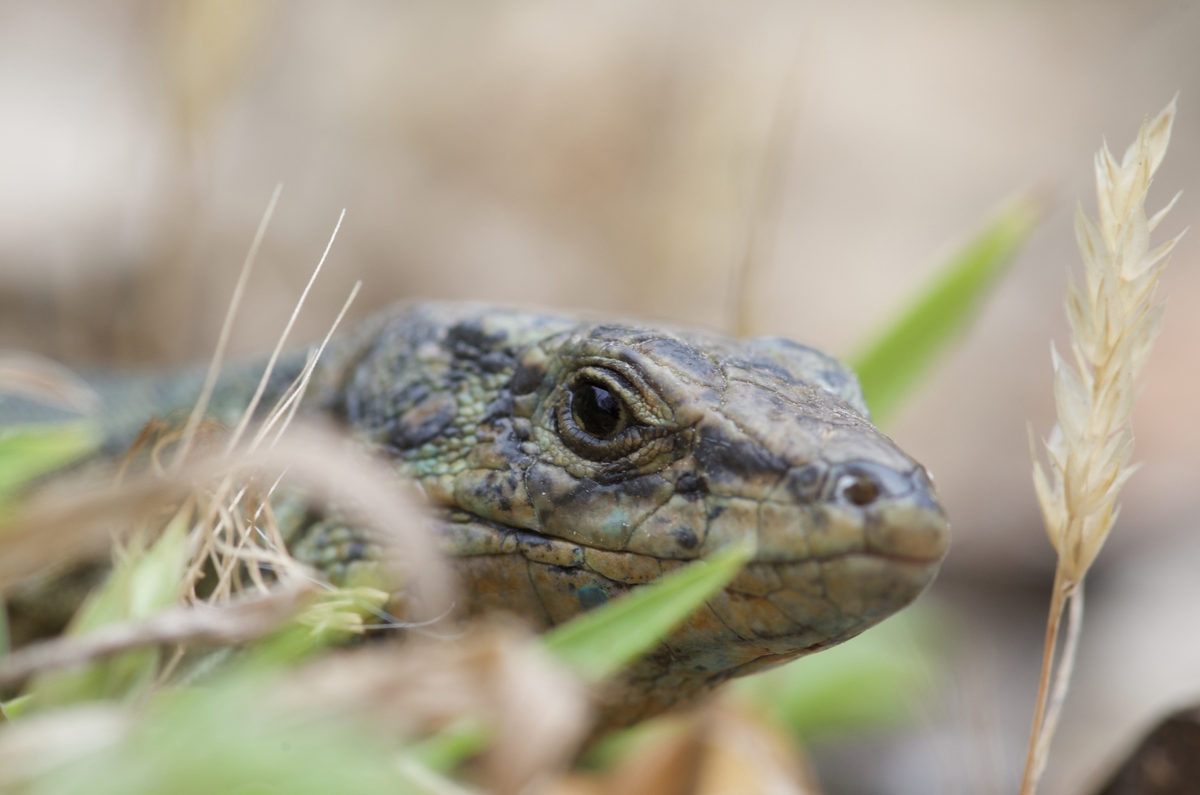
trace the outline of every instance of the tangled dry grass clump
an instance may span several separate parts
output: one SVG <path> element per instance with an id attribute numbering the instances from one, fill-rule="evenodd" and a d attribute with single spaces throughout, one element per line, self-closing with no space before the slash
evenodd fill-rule
<path id="1" fill-rule="evenodd" d="M 1137 138 L 1118 163 L 1105 144 L 1094 159 L 1099 217 L 1091 220 L 1079 206 L 1075 218 L 1076 236 L 1085 267 L 1083 284 L 1068 282 L 1066 308 L 1072 334 L 1073 367 L 1052 349 L 1058 422 L 1045 442 L 1049 465 L 1045 470 L 1034 452 L 1033 479 L 1046 530 L 1058 556 L 1044 652 L 1043 666 L 1021 795 L 1032 795 L 1045 765 L 1072 670 L 1082 614 L 1083 581 L 1118 516 L 1118 492 L 1137 468 L 1130 464 L 1133 442 L 1131 414 L 1135 393 L 1134 382 L 1160 329 L 1163 309 L 1154 299 L 1156 284 L 1181 234 L 1151 249 L 1149 236 L 1173 206 L 1178 196 L 1149 218 L 1144 206 L 1152 178 L 1165 156 L 1176 111 L 1174 99 L 1156 118 L 1143 124 Z M 1052 666 L 1063 614 L 1069 604 L 1068 627 L 1051 691 Z"/>
<path id="2" fill-rule="evenodd" d="M 0 655 L 0 694 L 21 685 L 23 696 L 0 704 L 0 791 L 46 785 L 43 776 L 67 775 L 74 764 L 114 765 L 115 779 L 134 775 L 138 767 L 168 789 L 182 782 L 191 754 L 174 755 L 143 734 L 197 677 L 212 685 L 203 705 L 166 724 L 166 735 L 238 730 L 228 722 L 252 710 L 244 753 L 255 757 L 250 769 L 217 771 L 209 792 L 273 776 L 332 776 L 354 755 L 371 771 L 369 791 L 460 792 L 421 756 L 479 757 L 479 779 L 491 792 L 513 792 L 567 764 L 587 732 L 585 688 L 521 631 L 481 627 L 432 642 L 380 646 L 301 664 L 312 652 L 365 631 L 438 625 L 443 636 L 454 605 L 453 579 L 436 545 L 414 490 L 354 442 L 319 426 L 293 422 L 316 363 L 358 291 L 357 285 L 322 343 L 314 349 L 301 373 L 260 420 L 255 411 L 303 302 L 302 296 L 267 366 L 251 404 L 231 430 L 205 416 L 240 300 L 279 193 L 276 189 L 250 248 L 201 394 L 186 421 L 150 420 L 121 462 L 98 461 L 29 489 L 11 515 L 0 515 L 0 592 L 10 596 L 31 587 L 34 599 L 50 596 L 44 587 L 77 563 L 113 557 L 112 571 L 88 597 L 63 634 Z M 340 517 L 372 531 L 382 567 L 380 587 L 335 588 L 290 554 L 277 506 L 284 491 L 311 507 L 336 505 Z M 57 404 L 75 396 L 75 381 L 15 359 L 2 375 L 27 396 Z M 305 733 L 328 724 L 352 727 L 325 742 L 306 765 L 271 766 L 262 756 L 262 744 L 302 742 Z M 243 692 L 247 664 L 230 666 L 230 655 L 274 663 L 268 680 L 257 679 L 252 696 Z M 380 742 L 367 757 L 346 739 L 363 730 Z"/>

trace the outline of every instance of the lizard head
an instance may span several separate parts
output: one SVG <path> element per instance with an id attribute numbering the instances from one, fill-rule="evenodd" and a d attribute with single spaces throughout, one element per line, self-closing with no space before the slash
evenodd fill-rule
<path id="1" fill-rule="evenodd" d="M 410 318 L 395 325 L 405 344 L 377 344 L 348 390 L 350 419 L 388 446 L 434 501 L 450 509 L 449 546 L 464 562 L 472 602 L 483 609 L 497 603 L 551 625 L 697 558 L 749 537 L 757 552 L 742 574 L 666 642 L 673 665 L 716 681 L 835 644 L 869 627 L 912 601 L 931 580 L 949 544 L 947 523 L 926 470 L 871 424 L 854 374 L 832 357 L 786 340 L 767 338 L 739 341 L 711 335 L 581 323 L 503 311 L 477 311 L 445 320 L 435 315 L 418 324 Z"/>

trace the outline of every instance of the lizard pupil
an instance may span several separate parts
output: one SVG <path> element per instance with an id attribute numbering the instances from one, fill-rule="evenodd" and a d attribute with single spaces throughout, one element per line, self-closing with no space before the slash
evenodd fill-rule
<path id="1" fill-rule="evenodd" d="M 577 387 L 572 394 L 571 409 L 577 424 L 588 434 L 601 439 L 607 439 L 622 430 L 625 411 L 622 401 L 605 388 L 596 384 L 584 383 Z"/>

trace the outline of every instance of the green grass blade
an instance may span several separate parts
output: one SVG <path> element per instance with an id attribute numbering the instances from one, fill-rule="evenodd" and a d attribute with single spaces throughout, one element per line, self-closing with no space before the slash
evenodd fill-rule
<path id="1" fill-rule="evenodd" d="M 0 429 L 0 499 L 34 479 L 54 471 L 95 451 L 101 441 L 101 435 L 93 422 L 80 421 L 49 424 L 33 424 Z"/>
<path id="2" fill-rule="evenodd" d="M 753 554 L 753 548 L 743 544 L 722 551 L 708 558 L 691 564 L 604 606 L 578 617 L 546 634 L 543 639 L 544 647 L 582 676 L 592 681 L 599 681 L 613 674 L 655 645 L 690 614 L 731 581 Z"/>
<path id="3" fill-rule="evenodd" d="M 404 755 L 429 770 L 439 774 L 448 774 L 468 759 L 484 751 L 495 739 L 493 731 L 481 720 L 465 719 L 449 726 L 432 736 L 411 743 L 404 751 Z"/>
<path id="4" fill-rule="evenodd" d="M 0 661 L 11 651 L 11 644 L 10 631 L 7 616 L 7 607 L 4 599 L 0 596 Z"/>
<path id="5" fill-rule="evenodd" d="M 117 621 L 148 618 L 175 603 L 179 597 L 187 556 L 187 541 L 191 515 L 190 511 L 180 511 L 148 549 L 130 549 L 126 558 L 118 563 L 103 584 L 88 597 L 66 630 L 67 634 L 81 635 Z M 87 666 L 80 670 L 57 671 L 36 677 L 30 692 L 35 695 L 38 708 L 75 703 L 92 699 L 122 697 L 137 693 L 151 682 L 159 660 L 159 649 L 143 647 Z"/>
<path id="6" fill-rule="evenodd" d="M 0 724 L 7 720 L 14 720 L 21 716 L 33 701 L 32 696 L 28 695 L 23 695 L 0 703 Z"/>
<path id="7" fill-rule="evenodd" d="M 999 277 L 1012 261 L 1039 221 L 1042 213 L 1040 203 L 1029 197 L 1023 197 L 1003 209 L 946 262 L 926 289 L 889 325 L 849 361 L 858 374 L 867 404 L 877 423 L 884 423 L 930 368 L 943 350 L 960 336 Z"/>
<path id="8" fill-rule="evenodd" d="M 389 593 L 372 587 L 363 586 L 352 588 L 341 588 L 322 592 L 315 601 L 274 632 L 256 642 L 245 661 L 248 667 L 273 668 L 296 664 L 305 658 L 331 646 L 347 642 L 351 637 L 362 634 L 364 624 L 378 620 L 390 597 Z"/>

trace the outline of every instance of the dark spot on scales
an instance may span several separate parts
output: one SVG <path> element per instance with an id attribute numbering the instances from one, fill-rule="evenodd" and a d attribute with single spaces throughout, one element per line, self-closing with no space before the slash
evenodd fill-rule
<path id="1" fill-rule="evenodd" d="M 514 467 L 523 465 L 529 457 L 521 448 L 521 439 L 515 429 L 512 419 L 505 417 L 494 422 L 495 435 L 491 443 L 491 448 L 493 452 L 504 457 Z M 515 488 L 515 473 L 511 472 L 510 485 Z"/>
<path id="2" fill-rule="evenodd" d="M 787 465 L 783 460 L 773 455 L 760 445 L 743 439 L 730 439 L 718 429 L 702 428 L 695 450 L 695 456 L 705 477 L 721 480 L 764 474 L 776 474 L 787 470 Z"/>
<path id="3" fill-rule="evenodd" d="M 513 357 L 501 351 L 494 351 L 485 354 L 478 359 L 479 367 L 486 372 L 501 372 L 512 367 L 514 363 Z"/>
<path id="4" fill-rule="evenodd" d="M 494 348 L 504 340 L 502 335 L 489 335 L 485 333 L 480 322 L 476 320 L 468 320 L 449 328 L 446 333 L 446 340 L 448 344 L 456 349 L 460 346 L 482 351 Z"/>
<path id="5" fill-rule="evenodd" d="M 522 531 L 513 531 L 518 543 L 524 545 L 531 547 L 549 547 L 552 543 L 547 539 L 538 535 Z M 560 573 L 574 571 L 573 569 L 560 567 L 551 567 Z"/>
<path id="6" fill-rule="evenodd" d="M 598 500 L 614 494 L 626 501 L 633 501 L 654 498 L 667 480 L 657 473 L 642 475 L 634 473 L 620 472 L 608 477 L 598 476 L 594 478 L 578 478 L 571 494 L 572 499 Z"/>
<path id="7" fill-rule="evenodd" d="M 443 391 L 429 392 L 427 386 L 424 398 L 405 411 L 389 428 L 388 439 L 391 444 L 400 449 L 416 447 L 438 436 L 446 426 L 452 422 L 457 412 L 457 404 L 454 395 Z"/>
<path id="8" fill-rule="evenodd" d="M 702 477 L 697 476 L 695 473 L 685 472 L 678 477 L 675 484 L 675 489 L 677 493 L 684 496 L 690 500 L 698 499 L 708 492 L 707 484 Z"/>
<path id="9" fill-rule="evenodd" d="M 502 417 L 511 416 L 513 411 L 512 394 L 506 390 L 501 390 L 497 396 L 487 407 L 483 416 L 480 421 L 482 423 L 488 423 L 493 422 Z"/>
<path id="10" fill-rule="evenodd" d="M 576 596 L 581 608 L 586 611 L 604 604 L 608 601 L 610 595 L 606 589 L 599 585 L 593 584 L 588 584 L 578 589 Z"/>
<path id="11" fill-rule="evenodd" d="M 539 387 L 545 376 L 545 370 L 540 367 L 532 367 L 521 365 L 515 370 L 509 384 L 512 395 L 523 395 L 532 392 Z"/>
<path id="12" fill-rule="evenodd" d="M 675 539 L 677 544 L 682 548 L 686 550 L 693 550 L 697 547 L 698 539 L 694 530 L 689 525 L 682 525 L 670 531 L 670 535 Z"/>

